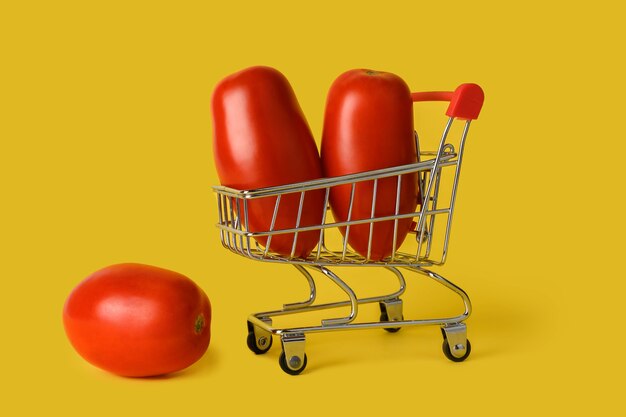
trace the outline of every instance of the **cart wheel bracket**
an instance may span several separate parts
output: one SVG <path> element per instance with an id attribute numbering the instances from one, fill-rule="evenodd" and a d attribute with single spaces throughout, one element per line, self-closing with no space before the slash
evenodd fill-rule
<path id="1" fill-rule="evenodd" d="M 254 343 L 255 346 L 249 346 L 253 352 L 258 354 L 267 352 L 271 346 L 272 342 L 272 333 L 267 330 L 257 326 L 248 321 L 247 323 L 249 335 L 253 335 L 253 342 L 251 339 L 248 343 Z M 258 318 L 265 323 L 268 327 L 272 327 L 272 322 L 271 318 L 267 317 Z"/>
<path id="2" fill-rule="evenodd" d="M 401 299 L 397 298 L 396 299 L 384 300 L 379 302 L 380 310 L 381 311 L 380 320 L 386 322 L 400 321 L 404 320 L 403 313 L 403 303 Z M 399 327 L 395 327 L 391 328 L 385 328 L 388 332 L 394 333 L 401 329 Z"/>
<path id="3" fill-rule="evenodd" d="M 306 365 L 305 344 L 305 337 L 304 333 L 292 332 L 294 333 L 283 333 L 281 336 L 281 341 L 283 349 L 285 364 L 288 369 L 296 373 L 300 373 Z"/>
<path id="4" fill-rule="evenodd" d="M 442 333 L 449 346 L 451 355 L 457 358 L 462 358 L 466 355 L 468 343 L 467 336 L 467 326 L 463 323 L 456 323 L 458 324 L 453 324 L 442 326 Z"/>
<path id="5" fill-rule="evenodd" d="M 393 300 L 384 300 L 380 302 L 381 312 L 386 312 L 388 321 L 403 321 L 403 313 L 402 311 L 403 303 L 401 299 L 395 299 Z"/>

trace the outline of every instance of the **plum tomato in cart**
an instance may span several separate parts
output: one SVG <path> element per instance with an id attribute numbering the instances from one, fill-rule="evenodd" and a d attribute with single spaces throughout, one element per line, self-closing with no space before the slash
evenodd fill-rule
<path id="1" fill-rule="evenodd" d="M 216 169 L 222 185 L 243 190 L 251 190 L 317 179 L 322 176 L 321 162 L 313 136 L 293 90 L 285 76 L 274 68 L 257 66 L 242 70 L 223 79 L 215 88 L 212 96 L 213 146 Z M 323 216 L 325 196 L 324 190 L 316 190 L 303 193 L 295 193 L 281 196 L 281 201 L 274 196 L 246 200 L 224 199 L 225 210 L 232 211 L 235 221 L 231 226 L 240 227 L 249 232 L 260 232 L 319 225 Z M 290 257 L 307 257 L 319 240 L 319 231 L 273 234 L 269 239 L 267 235 L 254 236 L 262 246 L 269 246 L 269 251 Z"/>
<path id="2" fill-rule="evenodd" d="M 413 104 L 408 86 L 401 78 L 392 73 L 362 69 L 346 71 L 334 81 L 328 93 L 325 112 L 321 150 L 322 161 L 325 177 L 331 177 L 405 165 L 418 162 L 413 123 Z M 339 221 L 356 220 L 413 213 L 418 203 L 419 196 L 418 177 L 415 172 L 406 175 L 389 177 L 358 184 L 354 188 L 349 184 L 332 188 L 330 195 L 330 204 L 334 215 Z M 387 257 L 402 244 L 411 227 L 412 218 L 405 218 L 395 221 L 391 220 L 350 226 L 349 232 L 345 227 L 341 228 L 342 234 L 348 233 L 348 242 L 356 252 L 370 260 L 379 260 Z"/>

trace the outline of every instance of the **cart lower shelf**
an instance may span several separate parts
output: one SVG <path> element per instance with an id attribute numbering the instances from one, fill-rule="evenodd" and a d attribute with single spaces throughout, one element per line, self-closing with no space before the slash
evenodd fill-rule
<path id="1" fill-rule="evenodd" d="M 467 328 L 464 322 L 471 315 L 471 303 L 467 294 L 460 288 L 439 274 L 420 267 L 410 266 L 403 268 L 428 277 L 460 296 L 464 306 L 464 312 L 458 316 L 438 318 L 413 320 L 404 318 L 402 296 L 406 288 L 406 282 L 402 273 L 395 267 L 385 267 L 395 274 L 399 282 L 399 289 L 393 293 L 369 298 L 357 298 L 354 292 L 341 278 L 324 266 L 308 266 L 294 265 L 306 278 L 310 287 L 310 297 L 304 302 L 283 305 L 282 309 L 251 314 L 248 318 L 248 327 L 247 344 L 250 350 L 256 354 L 263 354 L 269 351 L 273 343 L 273 336 L 280 336 L 282 352 L 279 358 L 279 364 L 282 370 L 291 375 L 299 375 L 306 367 L 308 359 L 305 350 L 306 333 L 380 328 L 393 333 L 399 331 L 402 327 L 432 325 L 440 326 L 443 338 L 443 352 L 448 359 L 455 362 L 464 361 L 470 355 L 471 345 L 467 337 Z M 278 328 L 273 326 L 272 317 L 329 309 L 350 306 L 350 314 L 345 317 L 333 318 L 322 320 L 320 325 L 303 327 Z M 315 304 L 316 294 L 315 280 L 306 268 L 322 273 L 340 287 L 348 295 L 348 300 L 331 303 Z M 359 305 L 378 302 L 380 309 L 380 319 L 375 322 L 356 322 Z"/>

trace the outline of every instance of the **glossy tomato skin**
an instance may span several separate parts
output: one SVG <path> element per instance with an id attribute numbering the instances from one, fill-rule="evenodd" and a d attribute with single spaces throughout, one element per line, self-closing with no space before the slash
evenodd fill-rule
<path id="1" fill-rule="evenodd" d="M 85 360 L 100 368 L 119 375 L 131 377 L 143 377 L 167 374 L 181 370 L 196 362 L 207 350 L 210 340 L 211 306 L 207 295 L 190 279 L 179 273 L 152 266 L 140 264 L 118 264 L 103 268 L 89 276 L 74 289 L 67 299 L 63 311 L 63 320 L 66 333 L 72 345 Z"/>
<path id="2" fill-rule="evenodd" d="M 312 134 L 291 86 L 283 74 L 270 67 L 258 66 L 245 69 L 227 77 L 216 86 L 212 98 L 213 133 L 213 149 L 216 168 L 222 185 L 245 190 L 281 185 L 320 178 L 322 174 L 320 157 Z M 276 196 L 262 199 L 249 200 L 248 229 L 257 232 L 269 230 L 275 206 Z M 323 191 L 306 192 L 300 226 L 316 225 L 321 222 L 325 195 Z M 295 227 L 300 198 L 299 193 L 282 197 L 274 230 Z M 299 233 L 295 256 L 306 257 L 316 245 L 320 232 Z M 270 245 L 270 250 L 289 257 L 292 250 L 293 234 L 273 235 Z M 260 244 L 266 245 L 267 237 L 257 237 Z M 239 208 L 243 222 L 243 206 Z"/>
<path id="3" fill-rule="evenodd" d="M 330 177 L 408 164 L 418 162 L 414 136 L 412 99 L 409 88 L 401 78 L 391 73 L 361 69 L 355 69 L 344 73 L 335 80 L 328 93 L 325 112 L 321 151 L 324 175 Z M 394 221 L 374 223 L 370 260 L 380 260 L 392 254 Z M 397 186 L 397 177 L 378 180 L 376 196 L 375 217 L 395 215 Z M 356 187 L 351 220 L 365 219 L 371 216 L 373 189 L 373 182 L 361 183 Z M 409 213 L 414 211 L 418 202 L 418 179 L 416 173 L 402 176 L 401 184 L 400 213 Z M 331 189 L 330 202 L 335 218 L 340 221 L 347 221 L 351 189 L 350 185 Z M 370 228 L 368 224 L 351 226 L 348 241 L 353 249 L 363 256 L 367 256 Z M 413 219 L 403 219 L 398 222 L 396 249 L 404 241 Z"/>

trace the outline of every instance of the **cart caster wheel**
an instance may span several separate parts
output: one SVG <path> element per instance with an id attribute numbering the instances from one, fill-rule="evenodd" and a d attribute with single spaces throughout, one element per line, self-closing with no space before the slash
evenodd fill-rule
<path id="1" fill-rule="evenodd" d="M 279 357 L 279 364 L 282 370 L 288 374 L 293 375 L 299 375 L 305 368 L 307 364 L 307 357 L 305 353 L 302 359 L 296 356 L 292 357 L 290 360 L 291 365 L 297 369 L 293 369 L 288 366 L 286 356 L 284 350 Z"/>
<path id="2" fill-rule="evenodd" d="M 459 357 L 454 356 L 451 351 L 448 340 L 444 339 L 442 347 L 445 356 L 450 360 L 454 362 L 461 362 L 463 361 L 470 355 L 471 351 L 471 344 L 469 340 L 470 339 L 466 339 L 466 350 L 463 356 Z"/>
<path id="3" fill-rule="evenodd" d="M 255 336 L 254 331 L 249 331 L 247 338 L 247 345 L 250 350 L 256 354 L 263 354 L 269 351 L 272 345 L 272 337 L 260 336 L 257 341 Z"/>
<path id="4" fill-rule="evenodd" d="M 382 312 L 380 316 L 380 321 L 383 322 L 389 321 L 388 316 L 386 312 Z M 384 330 L 391 333 L 395 333 L 399 331 L 401 328 L 399 327 L 395 327 L 397 328 L 384 328 Z"/>
<path id="5" fill-rule="evenodd" d="M 379 304 L 381 313 L 379 320 L 381 322 L 390 322 L 387 308 L 393 308 L 397 319 L 400 320 L 405 320 L 401 312 L 401 307 L 402 305 L 401 300 L 398 300 L 393 303 L 389 303 L 381 302 Z M 399 331 L 401 327 L 393 327 L 391 328 L 385 328 L 383 329 L 391 333 L 395 333 Z M 395 321 L 394 319 L 390 321 Z"/>
<path id="6" fill-rule="evenodd" d="M 248 334 L 247 337 L 247 345 L 250 350 L 256 354 L 264 354 L 271 348 L 273 339 L 272 338 L 272 333 L 254 325 L 249 321 L 247 323 Z M 271 320 L 268 318 L 261 318 L 262 321 L 271 326 Z"/>

